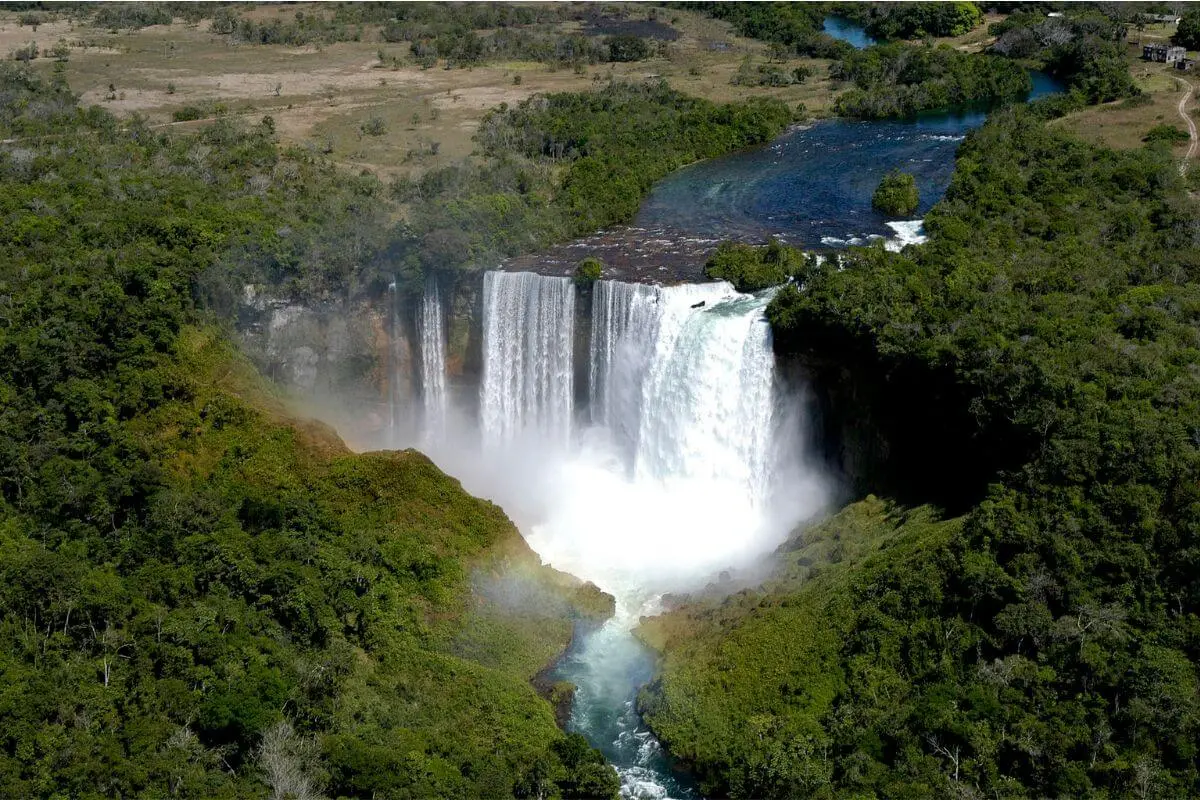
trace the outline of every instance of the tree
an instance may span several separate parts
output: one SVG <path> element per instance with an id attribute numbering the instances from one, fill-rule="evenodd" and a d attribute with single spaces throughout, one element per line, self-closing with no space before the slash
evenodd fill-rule
<path id="1" fill-rule="evenodd" d="M 1193 50 L 1200 49 L 1200 10 L 1189 10 L 1183 14 L 1175 32 L 1171 38 L 1172 43 Z"/>
<path id="2" fill-rule="evenodd" d="M 882 179 L 872 197 L 872 206 L 883 213 L 894 216 L 905 216 L 914 213 L 919 205 L 919 194 L 913 175 L 893 170 Z"/>
<path id="3" fill-rule="evenodd" d="M 627 62 L 644 60 L 650 56 L 650 46 L 648 40 L 632 35 L 623 34 L 609 37 L 606 41 L 609 51 L 609 60 L 613 62 Z"/>
<path id="4" fill-rule="evenodd" d="M 271 800 L 321 800 L 320 786 L 311 771 L 311 766 L 319 761 L 319 749 L 312 740 L 297 735 L 292 726 L 287 720 L 282 720 L 265 731 L 257 751 L 258 763 L 271 790 Z"/>
<path id="5" fill-rule="evenodd" d="M 577 284 L 584 285 L 590 285 L 601 278 L 603 270 L 603 263 L 600 259 L 593 257 L 587 257 L 580 261 L 575 270 L 574 279 Z"/>

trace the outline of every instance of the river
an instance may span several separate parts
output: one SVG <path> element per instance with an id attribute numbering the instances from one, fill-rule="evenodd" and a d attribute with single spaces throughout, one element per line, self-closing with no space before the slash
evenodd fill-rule
<path id="1" fill-rule="evenodd" d="M 631 633 L 640 616 L 657 612 L 663 594 L 701 585 L 723 570 L 747 568 L 777 545 L 796 522 L 820 511 L 827 493 L 822 474 L 806 454 L 797 398 L 782 396 L 763 312 L 771 292 L 742 296 L 727 284 L 686 282 L 699 280 L 705 253 L 726 237 L 758 242 L 771 235 L 804 247 L 838 248 L 883 237 L 893 248 L 921 238 L 920 217 L 946 192 L 959 142 L 986 119 L 984 110 L 971 110 L 884 121 L 827 120 L 792 130 L 768 145 L 690 166 L 664 179 L 649 195 L 633 223 L 488 272 L 482 289 L 483 367 L 477 423 L 455 422 L 440 383 L 426 397 L 425 416 L 439 427 L 425 432 L 425 447 L 472 492 L 502 503 L 544 561 L 599 585 L 618 599 L 616 617 L 577 640 L 552 675 L 578 686 L 568 727 L 582 734 L 616 766 L 627 800 L 699 797 L 697 787 L 668 758 L 636 712 L 636 693 L 654 674 L 654 660 Z M 890 219 L 871 209 L 870 196 L 882 175 L 896 167 L 915 175 L 922 199 L 917 215 L 907 220 Z M 600 281 L 582 298 L 568 275 L 584 255 L 600 255 L 616 280 Z M 422 335 L 444 336 L 434 283 L 422 312 Z M 844 20 L 828 20 L 826 30 L 859 46 L 869 41 Z M 1059 89 L 1047 76 L 1035 74 L 1034 97 Z M 421 343 L 422 359 L 444 358 L 444 343 Z M 462 429 L 475 438 L 468 448 L 447 440 L 448 431 Z M 577 332 L 586 329 L 589 350 L 580 351 Z M 440 362 L 422 365 L 422 373 L 445 371 Z"/>
<path id="2" fill-rule="evenodd" d="M 511 267 L 568 276 L 582 257 L 597 256 L 621 279 L 645 281 L 700 280 L 707 255 L 725 238 L 759 244 L 770 236 L 806 249 L 838 248 L 883 239 L 895 247 L 920 239 L 920 218 L 944 195 L 953 174 L 955 150 L 968 133 L 986 121 L 987 108 L 933 112 L 906 119 L 870 121 L 829 119 L 794 128 L 769 144 L 685 167 L 662 180 L 653 190 L 630 225 L 610 229 L 533 256 L 513 260 Z M 870 199 L 882 176 L 896 168 L 914 175 L 921 198 L 919 208 L 910 219 L 896 220 L 873 209 Z M 1031 70 L 1033 85 L 1030 100 L 1063 90 L 1063 85 L 1045 73 Z M 858 46 L 865 40 L 846 19 L 833 24 L 831 17 L 825 31 Z"/>

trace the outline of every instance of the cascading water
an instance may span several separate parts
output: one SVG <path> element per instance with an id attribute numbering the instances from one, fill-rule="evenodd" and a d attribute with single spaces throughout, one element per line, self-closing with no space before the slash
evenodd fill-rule
<path id="1" fill-rule="evenodd" d="M 407 419 L 402 393 L 400 389 L 403 378 L 400 366 L 402 362 L 403 320 L 397 281 L 394 276 L 389 285 L 390 313 L 390 334 L 388 356 L 388 420 L 389 438 L 394 443 L 402 437 L 403 424 Z"/>
<path id="2" fill-rule="evenodd" d="M 516 517 L 531 546 L 551 565 L 595 582 L 617 598 L 617 616 L 588 636 L 560 664 L 557 674 L 579 686 L 571 722 L 618 767 L 626 798 L 689 797 L 694 792 L 671 772 L 659 745 L 641 723 L 634 706 L 635 689 L 652 676 L 652 661 L 630 632 L 641 614 L 653 613 L 663 592 L 689 588 L 722 570 L 747 566 L 778 543 L 785 530 L 771 508 L 769 490 L 782 465 L 800 462 L 796 436 L 781 425 L 769 331 L 763 315 L 770 294 L 742 295 L 723 283 L 661 287 L 599 280 L 593 287 L 589 376 L 589 421 L 572 432 L 574 289 L 570 279 L 494 272 L 485 275 L 483 300 L 484 364 L 480 417 L 486 463 L 494 460 L 493 474 L 521 474 L 520 485 L 491 490 Z M 820 489 L 812 475 L 803 475 L 787 487 L 800 513 L 815 511 Z"/>
<path id="3" fill-rule="evenodd" d="M 430 274 L 427 279 L 422 299 L 419 321 L 420 352 L 421 358 L 420 370 L 423 406 L 423 435 L 427 441 L 436 442 L 444 438 L 446 430 L 447 406 L 446 367 L 446 329 L 439 285 L 436 275 Z"/>
<path id="4" fill-rule="evenodd" d="M 589 410 L 592 423 L 608 430 L 614 446 L 618 448 L 631 467 L 635 453 L 642 404 L 641 387 L 650 352 L 642 343 L 652 341 L 657 334 L 660 311 L 659 303 L 661 290 L 654 286 L 610 281 L 597 281 L 593 288 L 589 380 Z"/>
<path id="5" fill-rule="evenodd" d="M 565 446 L 570 438 L 573 409 L 573 363 L 575 292 L 571 279 L 542 277 L 532 273 L 487 272 L 484 281 L 483 304 L 484 357 L 480 404 L 480 422 L 485 446 L 494 450 L 523 436 L 534 435 L 544 442 Z"/>
<path id="6" fill-rule="evenodd" d="M 770 297 L 737 295 L 727 283 L 693 284 L 667 288 L 599 280 L 594 289 L 591 348 L 591 417 L 593 424 L 602 427 L 634 478 L 671 482 L 705 479 L 741 487 L 756 501 L 769 483 L 771 427 L 775 409 L 773 390 L 774 369 L 768 328 L 761 312 Z"/>

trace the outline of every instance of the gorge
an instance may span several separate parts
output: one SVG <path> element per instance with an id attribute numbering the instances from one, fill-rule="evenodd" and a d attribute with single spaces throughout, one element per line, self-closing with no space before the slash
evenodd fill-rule
<path id="1" fill-rule="evenodd" d="M 870 208 L 870 194 L 879 177 L 896 166 L 912 172 L 920 183 L 924 214 L 950 183 L 955 150 L 967 132 L 984 123 L 984 111 L 879 122 L 826 121 L 793 130 L 766 146 L 687 167 L 659 183 L 631 224 L 475 274 L 430 274 L 416 295 L 392 291 L 389 319 L 359 311 L 359 339 L 368 351 L 388 341 L 387 375 L 371 373 L 349 418 L 327 414 L 359 449 L 417 447 L 473 493 L 500 503 L 545 563 L 595 583 L 618 600 L 614 619 L 579 638 L 551 674 L 577 686 L 569 728 L 583 733 L 618 768 L 626 798 L 694 797 L 695 787 L 677 773 L 636 713 L 635 692 L 654 675 L 653 660 L 631 634 L 640 617 L 656 612 L 661 596 L 724 579 L 733 587 L 798 524 L 824 510 L 887 449 L 845 419 L 822 419 L 817 407 L 848 400 L 832 386 L 810 387 L 804 365 L 776 362 L 763 312 L 772 292 L 741 296 L 727 284 L 696 283 L 705 253 L 724 237 L 756 242 L 768 236 L 826 252 L 879 239 L 892 251 L 923 240 L 920 220 L 889 220 Z M 345 364 L 346 332 L 357 327 L 334 312 L 319 323 L 324 346 L 303 345 L 322 363 Z M 314 310 L 267 310 L 265 352 L 297 324 L 312 326 Z M 606 279 L 578 286 L 570 276 L 583 255 L 604 259 Z M 340 406 L 347 387 L 334 379 L 317 408 Z M 380 384 L 387 386 L 386 408 L 368 410 Z M 1037 81 L 1038 93 L 1055 90 L 1053 82 Z M 278 368 L 287 375 L 286 349 Z"/>
<path id="2" fill-rule="evenodd" d="M 499 502 L 518 523 L 530 544 L 546 563 L 593 582 L 617 598 L 617 614 L 599 630 L 586 632 L 553 674 L 578 686 L 570 727 L 583 733 L 618 767 L 627 797 L 690 797 L 688 785 L 674 777 L 633 709 L 635 692 L 650 676 L 652 663 L 631 635 L 639 616 L 652 612 L 663 592 L 688 589 L 723 570 L 749 568 L 797 522 L 821 508 L 825 490 L 816 468 L 804 457 L 804 430 L 775 374 L 769 331 L 762 314 L 771 292 L 743 296 L 724 283 L 661 287 L 604 280 L 579 288 L 570 279 L 494 271 L 484 274 L 482 298 L 483 359 L 476 427 L 462 409 L 440 408 L 432 417 L 459 419 L 454 438 L 425 439 L 430 455 L 469 490 Z M 426 414 L 435 397 L 423 397 Z"/>
<path id="3" fill-rule="evenodd" d="M 9 40 L 38 25 L 131 46 L 127 54 L 66 43 L 0 65 L 0 678 L 0 795 L 16 797 L 411 798 L 1200 797 L 1200 216 L 1182 131 L 1157 123 L 1195 103 L 1171 64 L 1136 61 L 1128 5 L 986 15 L 972 4 L 620 6 L 628 24 L 582 35 L 567 6 L 341 4 L 301 11 L 188 7 L 184 22 L 157 8 L 0 10 Z M 192 65 L 220 74 L 248 58 L 315 79 L 326 60 L 369 91 L 312 96 L 354 141 L 303 141 L 293 123 L 311 110 L 273 79 L 227 108 L 202 103 Z M 1034 65 L 1060 78 L 1068 91 L 1023 105 Z M 818 33 L 830 33 L 934 37 L 861 49 Z M 163 94 L 135 65 L 171 58 L 178 86 Z M 871 187 L 891 172 L 903 203 L 871 202 Z M 425 130 L 457 135 L 390 161 Z M 266 39 L 285 34 L 328 43 L 307 54 Z M 639 44 L 639 61 L 620 61 L 643 35 L 666 29 L 680 38 Z M 101 79 L 111 107 L 81 104 Z M 512 74 L 514 53 L 545 58 Z"/>

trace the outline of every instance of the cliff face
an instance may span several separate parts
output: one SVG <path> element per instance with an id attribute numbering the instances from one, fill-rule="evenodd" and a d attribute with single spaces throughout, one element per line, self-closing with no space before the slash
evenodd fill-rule
<path id="1" fill-rule="evenodd" d="M 962 513 L 980 499 L 994 476 L 1018 463 L 1014 454 L 1020 452 L 1020 444 L 999 434 L 981 429 L 961 396 L 961 389 L 948 371 L 926 370 L 913 363 L 868 358 L 858 353 L 839 350 L 834 343 L 821 341 L 804 342 L 800 347 L 789 340 L 776 350 L 782 378 L 793 386 L 785 396 L 803 396 L 795 387 L 804 387 L 809 396 L 807 417 L 811 422 L 813 452 L 820 453 L 828 471 L 843 488 L 845 499 L 858 499 L 871 492 L 911 505 L 931 504 L 951 513 Z"/>
<path id="2" fill-rule="evenodd" d="M 238 331 L 243 348 L 258 368 L 300 402 L 311 405 L 313 412 L 337 425 L 344 434 L 357 442 L 379 442 L 381 437 L 404 441 L 416 435 L 414 411 L 421 403 L 419 314 L 422 298 L 419 292 L 390 290 L 384 295 L 310 305 L 271 295 L 264 287 L 246 287 L 238 312 Z M 447 327 L 446 370 L 451 402 L 467 415 L 475 414 L 483 368 L 483 272 L 437 274 Z M 592 290 L 583 285 L 576 291 L 575 332 L 575 380 L 577 408 L 587 403 Z"/>
<path id="3" fill-rule="evenodd" d="M 242 347 L 261 371 L 299 400 L 320 404 L 337 400 L 347 401 L 369 416 L 368 424 L 381 428 L 388 423 L 391 398 L 407 398 L 413 394 L 413 350 L 408 332 L 396 326 L 387 297 L 382 303 L 365 300 L 349 304 L 344 301 L 312 306 L 274 297 L 254 287 L 247 287 L 238 316 Z"/>
<path id="4" fill-rule="evenodd" d="M 300 304 L 247 287 L 239 315 L 241 341 L 260 370 L 338 428 L 348 439 L 367 449 L 414 441 L 421 397 L 420 338 L 417 327 L 422 299 L 420 292 L 389 290 L 382 295 L 313 306 Z M 817 453 L 849 497 L 861 497 L 867 490 L 884 491 L 913 502 L 938 502 L 942 499 L 928 490 L 939 482 L 957 492 L 962 478 L 959 458 L 971 444 L 965 428 L 941 414 L 937 387 L 907 379 L 902 370 L 885 370 L 850 359 L 827 356 L 818 342 L 800 349 L 790 346 L 777 353 L 783 396 L 803 404 L 811 452 Z M 437 274 L 447 330 L 446 369 L 451 403 L 468 416 L 476 414 L 483 369 L 483 272 Z M 576 409 L 587 409 L 593 291 L 588 284 L 576 287 L 574 380 Z"/>
<path id="5" fill-rule="evenodd" d="M 354 441 L 377 443 L 383 438 L 401 441 L 415 433 L 412 410 L 420 403 L 420 338 L 416 327 L 421 299 L 420 294 L 390 289 L 380 296 L 307 304 L 272 295 L 265 287 L 247 286 L 238 310 L 238 333 L 244 350 L 261 372 L 318 415 L 333 422 Z M 441 277 L 448 324 L 447 370 L 453 396 L 459 405 L 476 391 L 482 364 L 480 345 L 481 311 L 479 304 L 481 274 Z"/>
<path id="6" fill-rule="evenodd" d="M 450 289 L 443 292 L 443 297 L 449 297 L 447 313 L 447 372 L 452 398 L 461 409 L 473 408 L 483 367 L 482 344 L 482 290 L 483 272 L 470 273 L 445 274 L 438 277 L 444 287 Z"/>

